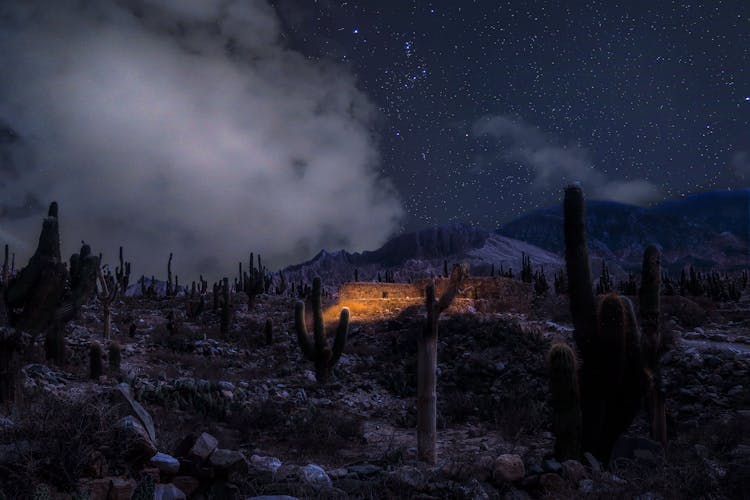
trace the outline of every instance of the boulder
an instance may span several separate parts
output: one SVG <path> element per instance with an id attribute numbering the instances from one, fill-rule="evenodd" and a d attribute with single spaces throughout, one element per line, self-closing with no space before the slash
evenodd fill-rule
<path id="1" fill-rule="evenodd" d="M 307 464 L 307 465 L 299 469 L 299 477 L 306 483 L 317 488 L 328 487 L 332 487 L 332 482 L 322 467 L 314 464 Z"/>
<path id="2" fill-rule="evenodd" d="M 494 474 L 495 478 L 507 482 L 512 482 L 520 480 L 525 476 L 525 467 L 523 461 L 520 456 L 513 454 L 504 454 L 496 457 L 494 464 Z"/>
<path id="3" fill-rule="evenodd" d="M 131 415 L 122 418 L 117 422 L 116 427 L 121 440 L 122 448 L 128 456 L 146 457 L 151 457 L 155 455 L 157 451 L 156 447 L 147 431 L 137 418 Z"/>
<path id="4" fill-rule="evenodd" d="M 124 382 L 117 385 L 110 395 L 111 401 L 113 405 L 117 405 L 120 409 L 120 416 L 123 417 L 129 415 L 135 415 L 147 432 L 151 441 L 155 444 L 157 444 L 153 420 L 149 413 L 144 409 L 142 405 L 135 400 L 130 385 Z"/>
<path id="5" fill-rule="evenodd" d="M 108 497 L 108 500 L 130 500 L 136 488 L 137 484 L 135 480 L 131 479 L 115 478 L 111 478 Z"/>
<path id="6" fill-rule="evenodd" d="M 213 436 L 204 432 L 196 440 L 189 452 L 190 456 L 198 458 L 201 460 L 206 460 L 214 451 L 218 445 L 217 439 Z"/>
<path id="7" fill-rule="evenodd" d="M 244 455 L 240 451 L 216 448 L 210 456 L 209 461 L 212 466 L 218 469 L 227 470 L 235 467 L 246 462 Z"/>
<path id="8" fill-rule="evenodd" d="M 177 476 L 172 479 L 172 483 L 176 486 L 189 497 L 200 487 L 200 481 L 192 476 Z"/>
<path id="9" fill-rule="evenodd" d="M 150 458 L 150 463 L 156 467 L 162 472 L 167 474 L 171 474 L 173 475 L 178 473 L 180 468 L 180 464 L 179 460 L 175 458 L 170 455 L 163 453 L 159 452 Z"/>
<path id="10" fill-rule="evenodd" d="M 156 484 L 154 491 L 154 500 L 186 500 L 186 496 L 173 482 L 168 484 Z"/>

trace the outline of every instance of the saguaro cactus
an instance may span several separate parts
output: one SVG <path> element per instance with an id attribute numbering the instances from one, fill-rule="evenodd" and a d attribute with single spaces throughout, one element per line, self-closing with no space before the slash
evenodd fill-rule
<path id="1" fill-rule="evenodd" d="M 295 306 L 295 326 L 298 342 L 305 358 L 314 363 L 317 383 L 323 384 L 327 382 L 330 377 L 333 367 L 339 360 L 345 346 L 348 331 L 349 315 L 349 309 L 345 306 L 341 311 L 338 325 L 332 349 L 328 343 L 323 318 L 321 295 L 321 279 L 317 277 L 313 279 L 312 296 L 313 320 L 313 339 L 309 335 L 305 323 L 305 301 L 298 301 Z"/>
<path id="2" fill-rule="evenodd" d="M 578 380 L 578 363 L 574 352 L 566 343 L 553 344 L 548 354 L 550 373 L 550 382 L 551 404 L 553 412 L 553 431 L 555 435 L 554 454 L 559 460 L 578 459 L 581 455 L 581 426 L 580 392 Z"/>
<path id="3" fill-rule="evenodd" d="M 435 283 L 430 283 L 425 289 L 427 318 L 418 341 L 418 356 L 417 405 L 417 424 L 418 458 L 433 465 L 436 461 L 436 417 L 437 413 L 436 396 L 437 348 L 438 321 L 439 315 L 447 309 L 459 293 L 459 287 L 468 274 L 468 266 L 455 264 L 452 270 L 448 286 L 441 296 L 439 300 L 435 299 Z"/>
<path id="4" fill-rule="evenodd" d="M 18 350 L 20 342 L 20 332 L 11 328 L 0 328 L 0 403 L 13 400 L 17 370 L 16 354 Z"/>

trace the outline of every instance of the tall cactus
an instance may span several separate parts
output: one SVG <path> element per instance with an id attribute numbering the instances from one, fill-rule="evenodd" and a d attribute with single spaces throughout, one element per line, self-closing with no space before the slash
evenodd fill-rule
<path id="1" fill-rule="evenodd" d="M 51 322 L 64 293 L 67 270 L 61 260 L 57 202 L 52 202 L 49 207 L 48 216 L 44 219 L 38 245 L 28 264 L 16 276 L 10 280 L 5 291 L 5 297 L 11 325 L 31 331 L 43 331 Z"/>
<path id="2" fill-rule="evenodd" d="M 220 330 L 223 335 L 228 333 L 231 320 L 231 309 L 230 294 L 229 279 L 226 277 L 223 278 L 222 299 L 221 307 L 220 326 Z"/>
<path id="3" fill-rule="evenodd" d="M 18 369 L 17 362 L 17 353 L 19 349 L 21 339 L 20 332 L 11 328 L 0 328 L 0 403 L 2 403 L 13 400 L 16 384 L 16 378 Z"/>
<path id="4" fill-rule="evenodd" d="M 565 190 L 564 213 L 565 255 L 575 342 L 583 363 L 579 371 L 582 423 L 582 450 L 592 452 L 603 461 L 608 460 L 615 440 L 631 423 L 639 407 L 647 381 L 640 345 L 640 336 L 632 305 L 628 299 L 614 294 L 609 294 L 596 303 L 593 292 L 585 234 L 585 213 L 583 192 L 579 186 L 570 186 Z M 658 302 L 655 312 L 658 318 Z"/>
<path id="5" fill-rule="evenodd" d="M 349 309 L 345 306 L 341 311 L 338 326 L 332 348 L 328 345 L 323 318 L 321 295 L 321 279 L 317 277 L 313 279 L 312 296 L 313 320 L 313 339 L 308 333 L 305 323 L 305 301 L 298 301 L 295 305 L 295 327 L 299 345 L 305 358 L 314 363 L 317 383 L 323 384 L 327 382 L 330 377 L 333 367 L 339 360 L 345 346 L 348 331 L 349 317 Z"/>
<path id="6" fill-rule="evenodd" d="M 578 363 L 574 352 L 566 343 L 553 344 L 548 354 L 550 373 L 550 382 L 551 404 L 553 412 L 553 431 L 555 435 L 554 454 L 560 460 L 579 459 L 581 455 L 581 432 L 582 428 L 580 402 L 580 392 L 578 378 Z"/>
<path id="7" fill-rule="evenodd" d="M 436 421 L 437 407 L 436 398 L 438 317 L 447 309 L 459 293 L 459 287 L 468 275 L 468 266 L 464 264 L 454 264 L 447 287 L 438 301 L 436 297 L 434 281 L 425 288 L 427 318 L 418 341 L 417 386 L 417 451 L 419 459 L 431 464 L 436 463 Z"/>
<path id="8" fill-rule="evenodd" d="M 645 365 L 650 378 L 649 408 L 651 420 L 651 432 L 652 438 L 666 445 L 666 421 L 662 378 L 659 366 L 659 358 L 663 347 L 659 327 L 661 274 L 659 250 L 654 246 L 649 246 L 645 251 L 643 259 L 641 288 L 639 292 L 641 324 L 643 333 L 642 342 Z"/>
<path id="9" fill-rule="evenodd" d="M 166 296 L 171 296 L 177 291 L 173 289 L 172 276 L 172 270 L 171 266 L 173 255 L 171 252 L 169 255 L 167 270 L 168 272 L 168 277 L 166 287 Z"/>

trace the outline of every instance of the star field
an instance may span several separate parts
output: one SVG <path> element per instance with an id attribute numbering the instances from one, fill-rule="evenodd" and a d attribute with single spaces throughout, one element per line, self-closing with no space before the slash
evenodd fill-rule
<path id="1" fill-rule="evenodd" d="M 750 5 L 747 1 L 568 2 L 423 1 L 279 1 L 274 3 L 282 19 L 287 45 L 313 59 L 327 59 L 348 67 L 380 113 L 372 132 L 378 136 L 383 175 L 393 180 L 408 213 L 407 228 L 460 220 L 492 228 L 528 210 L 558 202 L 561 184 L 583 177 L 597 183 L 599 198 L 618 188 L 622 202 L 638 187 L 646 203 L 704 190 L 747 187 L 750 182 Z M 501 131 L 477 133 L 477 124 L 490 117 L 503 117 Z"/>

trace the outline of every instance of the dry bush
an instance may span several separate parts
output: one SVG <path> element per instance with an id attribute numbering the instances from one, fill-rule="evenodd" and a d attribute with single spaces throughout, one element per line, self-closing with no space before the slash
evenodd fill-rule
<path id="1" fill-rule="evenodd" d="M 112 427 L 116 420 L 116 413 L 101 395 L 76 401 L 64 400 L 43 392 L 33 399 L 27 400 L 15 407 L 13 419 L 17 425 L 0 434 L 0 444 L 18 444 L 21 458 L 13 464 L 0 467 L 0 490 L 9 498 L 23 498 L 31 494 L 34 487 L 41 483 L 49 484 L 61 491 L 74 492 L 79 479 L 86 475 L 93 461 L 102 454 L 111 465 L 110 472 L 117 465 L 119 452 Z M 28 446 L 22 444 L 25 440 Z"/>

